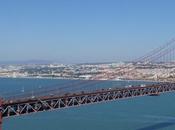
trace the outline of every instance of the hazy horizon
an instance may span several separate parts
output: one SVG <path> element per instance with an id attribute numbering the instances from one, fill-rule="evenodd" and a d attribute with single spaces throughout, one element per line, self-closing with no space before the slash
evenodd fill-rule
<path id="1" fill-rule="evenodd" d="M 110 63 L 114 63 L 127 62 L 131 62 L 129 61 L 109 61 L 99 62 L 101 61 L 97 62 L 99 61 L 95 62 L 66 62 L 68 63 L 59 61 L 44 60 L 22 60 L 20 61 L 0 61 L 0 65 L 11 65 L 15 64 L 13 65 L 18 64 L 25 64 L 23 65 L 28 64 L 101 64 L 105 63 L 104 64 Z"/>

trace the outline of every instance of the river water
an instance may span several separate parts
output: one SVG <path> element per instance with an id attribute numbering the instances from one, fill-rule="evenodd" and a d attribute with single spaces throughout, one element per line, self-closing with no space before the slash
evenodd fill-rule
<path id="1" fill-rule="evenodd" d="M 156 97 L 152 97 L 148 96 L 121 100 L 98 104 L 72 108 L 68 109 L 57 110 L 50 112 L 45 112 L 37 113 L 25 116 L 14 117 L 8 118 L 3 120 L 3 130 L 175 130 L 175 102 L 174 104 L 175 97 L 175 93 L 167 93 Z M 64 80 L 42 79 L 18 79 L 4 78 L 0 78 L 0 94 L 2 97 L 9 98 L 9 94 L 14 94 L 24 93 L 35 94 L 36 90 L 44 89 L 49 87 L 51 88 L 64 86 L 63 84 L 69 84 L 73 82 L 82 82 L 80 81 Z M 107 82 L 101 82 L 97 84 L 91 84 L 90 87 L 85 87 L 83 88 L 94 89 L 111 87 L 122 87 L 130 85 L 145 84 L 149 82 L 137 81 L 109 81 Z M 78 90 L 82 87 L 80 86 L 77 90 Z M 73 86 L 76 84 L 72 84 Z"/>

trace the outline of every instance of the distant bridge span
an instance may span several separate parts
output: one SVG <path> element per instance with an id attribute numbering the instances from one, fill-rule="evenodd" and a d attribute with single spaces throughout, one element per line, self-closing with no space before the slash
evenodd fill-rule
<path id="1" fill-rule="evenodd" d="M 66 94 L 63 96 L 42 96 L 37 98 L 25 99 L 6 100 L 2 100 L 0 101 L 0 105 L 1 115 L 0 113 L 1 119 L 1 125 L 2 123 L 2 118 L 7 118 L 13 116 L 18 116 L 33 113 L 46 111 L 58 109 L 68 108 L 72 107 L 85 105 L 89 104 L 100 103 L 108 101 L 118 100 L 123 99 L 136 97 L 150 95 L 154 95 L 167 92 L 175 91 L 175 83 L 157 83 L 159 84 L 148 85 L 144 87 L 135 87 L 119 89 L 120 88 L 105 89 L 97 90 L 94 92 L 83 92 L 71 94 Z"/>
<path id="2" fill-rule="evenodd" d="M 148 85 L 144 87 L 140 87 L 120 88 L 114 88 L 97 90 L 94 92 L 83 92 L 70 94 L 66 94 L 62 96 L 43 96 L 35 98 L 25 99 L 5 100 L 6 101 L 1 100 L 1 107 L 2 117 L 6 117 L 17 116 L 25 114 L 28 114 L 36 112 L 52 110 L 57 109 L 67 108 L 71 107 L 97 103 L 109 101 L 136 97 L 150 95 L 154 95 L 167 92 L 174 91 L 175 89 L 175 83 L 157 83 L 159 84 Z"/>

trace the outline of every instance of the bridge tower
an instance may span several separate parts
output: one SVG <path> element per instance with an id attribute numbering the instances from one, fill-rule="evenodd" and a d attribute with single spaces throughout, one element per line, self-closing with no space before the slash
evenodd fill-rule
<path id="1" fill-rule="evenodd" d="M 0 130 L 2 130 L 2 107 L 3 101 L 0 97 Z"/>

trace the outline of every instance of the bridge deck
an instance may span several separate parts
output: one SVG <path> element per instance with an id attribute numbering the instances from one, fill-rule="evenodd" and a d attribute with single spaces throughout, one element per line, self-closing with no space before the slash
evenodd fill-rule
<path id="1" fill-rule="evenodd" d="M 93 92 L 83 92 L 70 94 L 66 94 L 62 96 L 42 96 L 37 98 L 23 99 L 7 100 L 3 101 L 1 108 L 2 113 L 2 117 L 6 117 L 15 116 L 26 114 L 51 110 L 71 107 L 84 105 L 89 104 L 98 103 L 108 101 L 134 97 L 143 96 L 154 94 L 167 92 L 174 91 L 175 89 L 175 83 L 160 83 L 158 84 L 148 85 L 144 87 L 135 87 L 119 89 L 119 88 L 97 90 Z"/>

